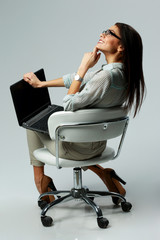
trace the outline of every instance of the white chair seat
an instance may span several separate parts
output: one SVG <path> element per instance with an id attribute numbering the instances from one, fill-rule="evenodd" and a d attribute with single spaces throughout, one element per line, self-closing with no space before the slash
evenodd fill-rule
<path id="1" fill-rule="evenodd" d="M 114 149 L 110 148 L 111 147 L 106 147 L 105 151 L 99 156 L 96 157 L 88 160 L 89 159 L 85 160 L 77 161 L 67 159 L 59 158 L 60 167 L 66 167 L 64 168 L 75 167 L 81 167 L 93 165 L 103 163 L 107 161 L 112 160 L 114 157 L 115 153 Z M 49 149 L 43 148 L 41 148 L 34 151 L 34 155 L 36 158 L 38 160 L 49 165 L 57 166 L 56 165 L 56 157 L 51 154 L 48 150 Z"/>

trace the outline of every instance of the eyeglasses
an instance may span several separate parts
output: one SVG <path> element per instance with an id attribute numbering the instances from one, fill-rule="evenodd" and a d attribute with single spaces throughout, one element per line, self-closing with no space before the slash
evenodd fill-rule
<path id="1" fill-rule="evenodd" d="M 109 29 L 106 30 L 101 33 L 104 33 L 106 35 L 111 35 L 115 37 L 120 40 L 122 39 L 114 33 Z"/>

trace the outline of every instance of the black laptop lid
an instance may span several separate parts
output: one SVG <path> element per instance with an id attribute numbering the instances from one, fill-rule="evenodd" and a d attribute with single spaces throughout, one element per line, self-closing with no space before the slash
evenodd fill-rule
<path id="1" fill-rule="evenodd" d="M 20 81 L 10 86 L 10 89 L 17 117 L 20 127 L 24 121 L 25 122 L 40 112 L 48 106 L 52 104 L 51 103 L 48 90 L 47 88 L 34 88 L 27 83 L 23 80 Z M 46 81 L 44 71 L 43 69 L 38 70 L 40 71 L 35 72 L 36 76 L 42 81 Z"/>

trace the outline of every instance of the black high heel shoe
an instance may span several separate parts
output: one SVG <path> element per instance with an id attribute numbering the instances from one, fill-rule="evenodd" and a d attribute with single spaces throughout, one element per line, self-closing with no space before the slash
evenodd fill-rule
<path id="1" fill-rule="evenodd" d="M 116 174 L 116 172 L 112 169 L 111 173 L 110 171 L 111 178 L 113 178 L 120 182 L 124 185 L 126 184 L 126 182 Z"/>
<path id="2" fill-rule="evenodd" d="M 122 195 L 123 196 L 127 195 L 126 194 L 126 191 L 125 190 L 120 183 L 122 183 L 124 186 L 126 183 L 123 179 L 118 176 L 114 170 L 111 170 L 110 175 L 112 181 L 113 183 L 111 187 L 111 184 L 108 188 L 110 192 L 111 191 L 118 193 Z M 112 200 L 115 205 L 118 205 L 121 201 L 121 199 L 116 197 L 112 197 Z M 114 187 L 114 191 L 113 190 L 113 184 L 115 185 Z"/>
<path id="3" fill-rule="evenodd" d="M 124 184 L 126 184 L 126 182 L 118 176 L 114 170 L 109 168 L 104 169 L 104 168 L 99 165 L 95 165 L 93 166 L 89 166 L 88 169 L 89 169 L 96 173 L 102 180 L 110 192 L 114 192 L 123 195 L 121 196 L 125 196 L 126 192 L 124 188 L 122 187 L 121 183 Z M 117 197 L 112 197 L 112 200 L 115 205 L 118 205 L 121 201 L 121 199 Z"/>
<path id="4" fill-rule="evenodd" d="M 44 175 L 41 181 L 41 183 L 42 193 L 54 191 L 58 191 L 57 190 L 54 184 L 52 179 L 49 177 Z M 55 198 L 52 194 L 52 196 L 50 195 L 48 196 L 43 197 L 39 202 L 38 200 L 38 206 L 42 209 L 49 203 L 55 200 Z"/>

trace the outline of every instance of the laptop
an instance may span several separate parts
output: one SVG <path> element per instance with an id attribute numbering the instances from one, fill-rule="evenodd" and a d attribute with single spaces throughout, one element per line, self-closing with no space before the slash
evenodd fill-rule
<path id="1" fill-rule="evenodd" d="M 63 111 L 63 107 L 56 105 L 52 105 L 51 102 L 48 90 L 48 88 L 34 88 L 22 79 L 14 84 L 10 86 L 10 89 L 13 102 L 19 125 L 27 129 L 28 129 L 43 133 L 48 134 L 48 119 L 51 114 L 58 111 Z M 41 81 L 46 81 L 44 70 L 45 69 L 41 69 L 34 73 Z"/>

